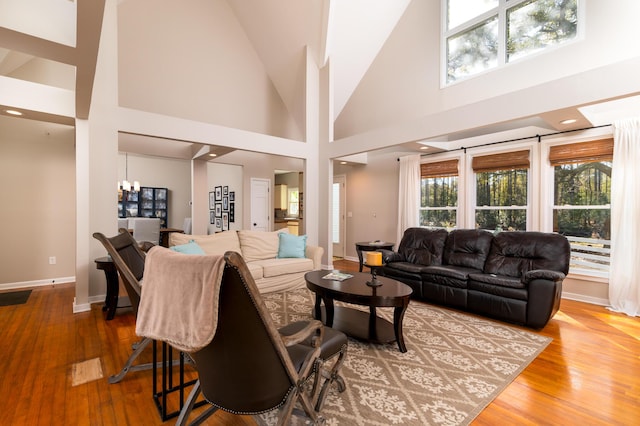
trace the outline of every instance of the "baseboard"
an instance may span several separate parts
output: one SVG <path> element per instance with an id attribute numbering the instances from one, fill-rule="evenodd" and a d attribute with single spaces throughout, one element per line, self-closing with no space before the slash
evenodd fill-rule
<path id="1" fill-rule="evenodd" d="M 609 300 L 605 299 L 587 296 L 581 294 L 562 292 L 562 298 L 565 299 L 582 302 L 596 305 L 605 306 L 610 306 Z"/>
<path id="2" fill-rule="evenodd" d="M 9 283 L 0 284 L 0 290 L 7 290 L 24 288 L 33 287 L 38 287 L 54 285 L 68 283 L 72 283 L 76 281 L 75 276 L 65 277 L 47 279 L 21 282 Z"/>

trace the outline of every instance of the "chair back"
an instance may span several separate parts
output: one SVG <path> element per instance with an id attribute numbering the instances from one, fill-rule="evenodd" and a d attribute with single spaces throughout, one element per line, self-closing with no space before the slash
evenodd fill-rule
<path id="1" fill-rule="evenodd" d="M 141 290 L 140 282 L 143 278 L 145 261 L 146 254 L 140 249 L 136 241 L 125 228 L 118 235 L 109 238 L 98 232 L 94 233 L 93 237 L 100 241 L 103 245 L 112 259 L 125 287 L 134 312 L 136 315 L 139 306 Z"/>
<path id="2" fill-rule="evenodd" d="M 286 403 L 296 386 L 297 368 L 293 363 L 250 274 L 240 255 L 234 252 L 227 252 L 224 257 L 226 262 L 221 283 L 217 329 L 211 343 L 201 350 L 190 354 L 196 363 L 203 394 L 211 404 L 226 411 L 238 414 L 254 414 L 271 410 Z"/>
<path id="3" fill-rule="evenodd" d="M 128 220 L 127 218 L 119 218 L 118 221 L 118 229 L 129 229 Z"/>
<path id="4" fill-rule="evenodd" d="M 160 243 L 160 218 L 132 218 L 130 221 L 133 231 L 133 238 L 140 244 L 146 242 L 150 242 L 156 245 Z"/>

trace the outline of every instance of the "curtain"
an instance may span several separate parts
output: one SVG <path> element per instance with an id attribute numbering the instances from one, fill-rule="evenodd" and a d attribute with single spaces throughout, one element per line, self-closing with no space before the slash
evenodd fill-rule
<path id="1" fill-rule="evenodd" d="M 631 316 L 640 316 L 640 170 L 638 166 L 640 162 L 640 118 L 621 120 L 614 123 L 614 150 L 612 170 L 611 207 L 611 253 L 609 291 L 610 310 L 621 312 Z"/>
<path id="2" fill-rule="evenodd" d="M 400 157 L 399 184 L 398 216 L 397 233 L 397 242 L 396 247 L 398 246 L 406 229 L 411 227 L 415 227 L 419 225 L 420 190 L 420 154 Z"/>

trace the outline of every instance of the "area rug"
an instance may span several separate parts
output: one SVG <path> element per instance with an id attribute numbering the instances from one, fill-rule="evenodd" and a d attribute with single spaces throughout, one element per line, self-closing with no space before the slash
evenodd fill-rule
<path id="1" fill-rule="evenodd" d="M 347 389 L 341 394 L 333 387 L 321 412 L 328 425 L 467 425 L 539 355 L 552 339 L 500 323 L 412 300 L 405 315 L 403 326 L 407 353 L 401 353 L 396 344 L 369 344 L 350 338 L 347 357 L 342 370 Z M 265 294 L 264 299 L 278 327 L 294 321 L 310 318 L 315 295 L 304 288 L 288 292 Z M 262 424 L 274 424 L 277 413 L 270 412 L 255 420 Z M 378 315 L 392 321 L 393 308 L 377 308 Z M 305 421 L 299 418 L 295 421 L 301 424 Z"/>
<path id="2" fill-rule="evenodd" d="M 2 293 L 0 293 L 0 306 L 9 306 L 22 304 L 26 303 L 30 295 L 32 290 L 26 290 L 22 291 L 17 291 Z"/>

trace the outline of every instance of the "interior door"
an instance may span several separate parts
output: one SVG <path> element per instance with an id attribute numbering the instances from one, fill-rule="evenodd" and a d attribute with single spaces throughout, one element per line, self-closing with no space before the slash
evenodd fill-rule
<path id="1" fill-rule="evenodd" d="M 270 214 L 271 208 L 271 200 L 270 193 L 271 181 L 267 179 L 251 178 L 251 230 L 265 231 L 269 231 L 271 222 Z"/>
<path id="2" fill-rule="evenodd" d="M 333 257 L 345 258 L 346 220 L 345 214 L 346 208 L 346 175 L 339 175 L 334 176 L 332 190 L 332 227 Z"/>

